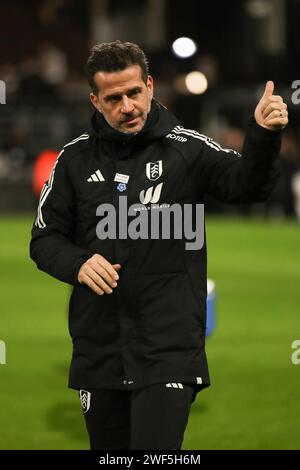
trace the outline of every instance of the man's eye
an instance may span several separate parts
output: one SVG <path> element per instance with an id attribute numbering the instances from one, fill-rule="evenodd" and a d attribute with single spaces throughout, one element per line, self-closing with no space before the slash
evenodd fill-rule
<path id="1" fill-rule="evenodd" d="M 139 90 L 133 90 L 130 94 L 130 95 L 128 96 L 133 97 L 139 94 Z"/>

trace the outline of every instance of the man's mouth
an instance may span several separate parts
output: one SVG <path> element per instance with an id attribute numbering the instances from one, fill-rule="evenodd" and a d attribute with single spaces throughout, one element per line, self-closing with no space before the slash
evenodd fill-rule
<path id="1" fill-rule="evenodd" d="M 128 119 L 125 121 L 123 121 L 124 124 L 133 125 L 131 124 L 136 124 L 137 119 L 141 116 L 138 116 L 140 115 L 136 116 L 132 118 Z"/>

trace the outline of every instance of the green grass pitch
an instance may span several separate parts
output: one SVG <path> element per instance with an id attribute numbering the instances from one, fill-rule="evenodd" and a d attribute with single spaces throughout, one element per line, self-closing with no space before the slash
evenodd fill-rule
<path id="1" fill-rule="evenodd" d="M 291 363 L 291 343 L 300 336 L 300 228 L 296 223 L 241 219 L 206 218 L 208 253 L 208 274 L 216 282 L 217 302 L 217 324 L 214 334 L 206 341 L 212 386 L 199 394 L 193 405 L 182 449 L 300 449 L 299 427 L 300 419 L 300 367 Z M 76 392 L 66 387 L 71 350 L 67 324 L 67 307 L 69 287 L 37 270 L 29 258 L 28 247 L 32 217 L 2 217 L 0 223 L 0 269 L 1 289 L 0 312 L 0 339 L 6 343 L 6 364 L 0 366 L 0 449 L 88 449 L 88 441 Z"/>

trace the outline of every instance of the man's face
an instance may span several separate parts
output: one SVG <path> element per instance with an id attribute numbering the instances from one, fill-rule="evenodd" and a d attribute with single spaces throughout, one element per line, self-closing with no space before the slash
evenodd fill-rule
<path id="1" fill-rule="evenodd" d="M 119 131 L 126 133 L 135 133 L 141 131 L 147 119 L 147 115 L 150 110 L 153 93 L 153 79 L 148 75 L 147 84 L 142 80 L 141 73 L 141 69 L 139 65 L 132 65 L 121 71 L 113 72 L 106 72 L 98 71 L 94 76 L 94 81 L 98 90 L 98 95 L 91 93 L 90 98 L 97 110 L 101 112 L 110 126 Z"/>

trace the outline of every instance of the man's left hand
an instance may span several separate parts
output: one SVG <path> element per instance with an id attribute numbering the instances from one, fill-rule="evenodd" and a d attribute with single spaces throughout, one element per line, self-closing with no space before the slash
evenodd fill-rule
<path id="1" fill-rule="evenodd" d="M 281 130 L 287 125 L 288 121 L 288 116 L 287 105 L 283 101 L 282 97 L 278 95 L 273 95 L 274 87 L 274 81 L 268 81 L 265 88 L 264 93 L 256 107 L 254 115 L 256 120 L 257 124 L 267 129 L 274 131 Z"/>

